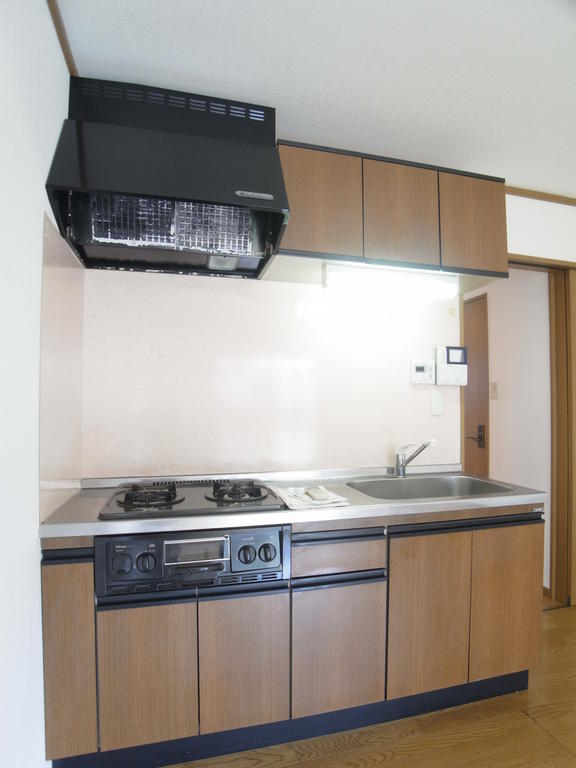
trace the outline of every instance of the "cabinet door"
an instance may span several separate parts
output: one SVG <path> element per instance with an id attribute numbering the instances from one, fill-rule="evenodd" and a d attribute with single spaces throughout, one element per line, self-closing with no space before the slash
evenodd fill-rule
<path id="1" fill-rule="evenodd" d="M 293 591 L 292 604 L 292 716 L 296 718 L 378 702 L 384 699 L 385 685 L 386 595 L 386 584 L 384 580 L 376 582 L 297 590 Z"/>
<path id="2" fill-rule="evenodd" d="M 68 564 L 47 564 L 42 567 L 43 646 L 46 754 L 48 761 L 97 751 L 96 665 L 94 613 L 94 576 L 92 563 L 72 563 Z"/>
<path id="3" fill-rule="evenodd" d="M 508 269 L 505 194 L 504 183 L 441 172 L 439 176 L 441 247 L 441 266 L 501 273 L 507 273 Z"/>
<path id="4" fill-rule="evenodd" d="M 440 265 L 438 193 L 438 171 L 373 160 L 364 160 L 364 250 L 366 258 L 418 264 Z"/>
<path id="5" fill-rule="evenodd" d="M 478 680 L 529 669 L 539 662 L 542 619 L 543 524 L 535 523 L 473 532 L 472 587 L 470 657 L 470 681 Z"/>
<path id="6" fill-rule="evenodd" d="M 109 750 L 198 735 L 197 634 L 197 607 L 196 602 L 99 611 L 97 618 L 99 705 L 101 750 Z"/>
<path id="7" fill-rule="evenodd" d="M 466 683 L 468 678 L 471 554 L 472 532 L 455 532 L 392 538 L 390 542 L 389 586 L 389 621 L 387 698 L 392 699 Z"/>
<path id="8" fill-rule="evenodd" d="M 200 728 L 201 734 L 290 719 L 289 685 L 290 660 L 290 612 L 289 595 L 287 591 L 283 593 L 275 593 L 199 601 Z"/>
<path id="9" fill-rule="evenodd" d="M 330 152 L 280 145 L 279 151 L 290 208 L 290 218 L 281 243 L 281 249 L 353 256 L 359 257 L 363 255 L 362 208 L 362 158 Z"/>

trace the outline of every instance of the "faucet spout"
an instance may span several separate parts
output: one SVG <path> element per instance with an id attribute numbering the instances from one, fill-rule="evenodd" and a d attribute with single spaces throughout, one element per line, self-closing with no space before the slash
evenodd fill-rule
<path id="1" fill-rule="evenodd" d="M 402 446 L 396 450 L 396 454 L 395 477 L 405 477 L 406 473 L 406 466 L 411 463 L 414 459 L 428 447 L 434 444 L 436 440 L 427 440 L 419 446 L 406 458 L 406 451 L 414 444 L 410 444 Z"/>

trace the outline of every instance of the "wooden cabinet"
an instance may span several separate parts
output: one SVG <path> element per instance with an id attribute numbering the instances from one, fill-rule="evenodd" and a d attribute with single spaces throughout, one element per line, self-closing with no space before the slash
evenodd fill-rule
<path id="1" fill-rule="evenodd" d="M 301 545 L 297 543 L 297 537 L 294 537 L 292 547 L 292 577 L 320 576 L 332 574 L 385 568 L 387 563 L 387 541 L 385 537 L 375 531 L 373 536 L 331 542 L 327 541 L 312 542 Z"/>
<path id="2" fill-rule="evenodd" d="M 390 262 L 401 265 L 504 275 L 508 272 L 505 197 L 504 182 L 493 179 L 381 159 L 364 157 L 331 150 L 280 144 L 279 150 L 291 213 L 281 244 L 281 250 L 302 252 L 311 256 L 346 256 L 369 262 Z"/>
<path id="3" fill-rule="evenodd" d="M 438 171 L 382 161 L 365 159 L 363 168 L 364 176 L 364 254 L 367 259 L 371 259 L 418 264 L 440 265 L 440 249 L 438 203 Z"/>
<path id="4" fill-rule="evenodd" d="M 504 183 L 452 173 L 440 172 L 439 178 L 440 226 L 441 233 L 442 267 L 447 268 L 478 270 L 485 272 L 507 273 L 508 269 L 505 194 Z"/>
<path id="5" fill-rule="evenodd" d="M 99 708 L 101 750 L 110 750 L 198 735 L 197 607 L 196 602 L 181 603 L 98 611 L 97 619 Z"/>
<path id="6" fill-rule="evenodd" d="M 531 668 L 538 663 L 540 652 L 542 599 L 543 545 L 544 525 L 534 524 L 473 532 L 470 662 L 470 681 L 482 679 Z"/>
<path id="7" fill-rule="evenodd" d="M 200 601 L 199 608 L 200 729 L 201 734 L 290 719 L 290 598 L 287 592 L 274 593 Z"/>
<path id="8" fill-rule="evenodd" d="M 470 595 L 472 532 L 455 532 L 393 538 L 390 543 L 389 625 L 387 698 L 392 699 L 465 683 L 468 679 Z"/>
<path id="9" fill-rule="evenodd" d="M 97 713 L 94 602 L 94 575 L 92 563 L 48 564 L 42 566 L 42 602 L 46 759 L 53 760 L 97 751 Z"/>
<path id="10" fill-rule="evenodd" d="M 391 699 L 526 670 L 539 663 L 542 599 L 543 527 L 539 521 L 444 533 L 392 537 L 390 544 L 388 668 L 387 698 Z"/>
<path id="11" fill-rule="evenodd" d="M 297 718 L 376 702 L 384 699 L 385 685 L 386 581 L 379 581 L 293 590 L 292 601 L 292 717 Z"/>
<path id="12" fill-rule="evenodd" d="M 290 218 L 281 243 L 281 249 L 357 257 L 363 256 L 362 205 L 362 158 L 328 151 L 281 145 L 279 151 L 290 208 Z"/>

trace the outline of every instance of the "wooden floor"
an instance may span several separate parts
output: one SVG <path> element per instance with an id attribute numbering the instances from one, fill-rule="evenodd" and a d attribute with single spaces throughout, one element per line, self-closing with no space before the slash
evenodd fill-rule
<path id="1" fill-rule="evenodd" d="M 523 768 L 576 768 L 576 607 L 549 611 L 543 614 L 544 646 L 541 666 L 531 673 L 529 687 L 526 691 L 417 717 L 328 736 L 184 764 L 180 768 L 355 768 Z"/>

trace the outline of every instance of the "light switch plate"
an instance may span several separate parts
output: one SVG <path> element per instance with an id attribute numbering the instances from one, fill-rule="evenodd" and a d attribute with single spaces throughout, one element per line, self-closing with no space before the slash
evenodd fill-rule
<path id="1" fill-rule="evenodd" d="M 431 402 L 431 410 L 432 416 L 444 416 L 444 398 L 443 394 L 441 390 L 436 390 L 432 393 Z"/>

